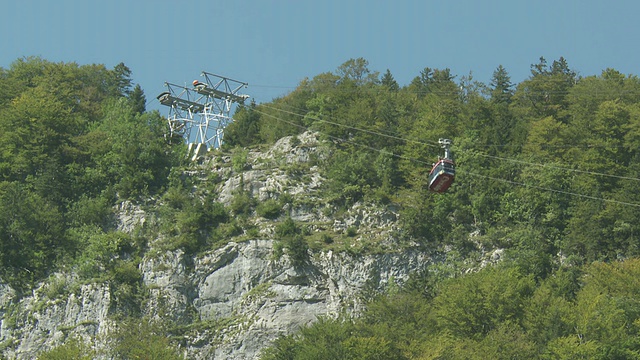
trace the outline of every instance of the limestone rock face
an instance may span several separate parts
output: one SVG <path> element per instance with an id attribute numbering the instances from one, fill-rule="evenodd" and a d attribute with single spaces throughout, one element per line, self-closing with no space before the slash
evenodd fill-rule
<path id="1" fill-rule="evenodd" d="M 106 348 L 105 337 L 113 328 L 113 320 L 108 317 L 111 296 L 109 288 L 106 284 L 88 284 L 80 286 L 77 293 L 72 293 L 66 298 L 53 298 L 45 294 L 56 281 L 72 281 L 71 276 L 59 274 L 50 282 L 44 283 L 30 295 L 18 300 L 7 293 L 7 287 L 3 285 L 2 297 L 2 325 L 0 329 L 0 340 L 3 344 L 12 345 L 5 348 L 4 354 L 7 358 L 28 359 L 33 359 L 35 354 L 59 344 L 63 340 L 70 334 L 91 342 L 96 342 L 96 347 Z"/>
<path id="2" fill-rule="evenodd" d="M 321 186 L 324 180 L 314 163 L 327 157 L 315 133 L 306 133 L 294 137 L 283 138 L 265 152 L 249 151 L 241 172 L 232 168 L 232 156 L 220 155 L 204 160 L 198 168 L 185 175 L 204 180 L 215 178 L 215 193 L 219 202 L 229 206 L 238 190 L 248 192 L 256 200 L 278 199 L 286 194 L 297 200 L 286 205 L 286 213 L 295 221 L 305 224 L 310 235 L 328 233 L 341 238 L 341 245 L 310 251 L 302 263 L 291 261 L 286 252 L 281 256 L 275 248 L 280 241 L 273 230 L 280 219 L 265 219 L 255 215 L 249 219 L 258 232 L 229 239 L 217 248 L 195 255 L 188 255 L 181 251 L 150 251 L 143 256 L 139 268 L 146 294 L 140 307 L 143 314 L 185 330 L 176 333 L 180 348 L 187 359 L 257 359 L 263 349 L 280 336 L 291 333 L 323 316 L 332 317 L 345 313 L 357 316 L 363 308 L 362 294 L 382 291 L 393 283 L 403 283 L 414 272 L 422 270 L 431 260 L 417 249 L 396 247 L 398 213 L 391 207 L 381 208 L 357 204 L 336 216 L 331 206 L 322 200 Z M 118 298 L 108 283 L 79 281 L 74 273 L 55 273 L 29 294 L 17 295 L 15 291 L 0 281 L 0 349 L 4 357 L 12 359 L 33 359 L 40 352 L 58 346 L 70 337 L 80 338 L 91 344 L 103 359 L 109 358 L 110 335 L 118 326 L 112 311 Z M 147 208 L 126 201 L 118 206 L 114 226 L 117 230 L 130 233 L 148 221 Z M 380 250 L 373 252 L 362 250 L 363 244 L 373 239 Z"/>
<path id="3" fill-rule="evenodd" d="M 403 282 L 413 271 L 419 271 L 428 260 L 422 253 L 408 252 L 353 257 L 345 253 L 325 252 L 315 253 L 304 267 L 294 268 L 286 256 L 280 259 L 273 258 L 273 240 L 252 240 L 239 243 L 232 243 L 196 259 L 191 269 L 185 265 L 187 259 L 180 251 L 153 258 L 145 258 L 140 267 L 150 294 L 146 307 L 150 314 L 177 323 L 201 323 L 202 328 L 187 335 L 184 350 L 188 359 L 257 359 L 261 350 L 281 335 L 292 333 L 302 326 L 310 324 L 320 316 L 333 317 L 344 311 L 356 314 L 363 308 L 360 295 L 364 290 L 381 291 L 392 281 Z M 96 348 L 107 349 L 108 332 L 114 328 L 114 320 L 108 316 L 113 297 L 107 284 L 90 284 L 81 286 L 78 294 L 73 293 L 65 299 L 48 299 L 43 293 L 50 284 L 45 283 L 30 295 L 12 304 L 12 290 L 6 286 L 1 287 L 2 322 L 0 328 L 0 342 L 14 344 L 3 352 L 8 358 L 29 359 L 40 351 L 54 347 L 71 335 L 96 342 Z M 208 328 L 209 323 L 225 323 L 221 328 Z"/>
<path id="4" fill-rule="evenodd" d="M 145 283 L 154 290 L 154 297 L 164 297 L 167 314 L 186 314 L 189 307 L 196 310 L 200 322 L 211 322 L 226 320 L 230 327 L 216 333 L 204 331 L 198 335 L 200 346 L 187 349 L 189 359 L 248 359 L 257 358 L 261 349 L 281 335 L 293 332 L 301 326 L 310 324 L 320 316 L 334 317 L 341 311 L 354 312 L 361 310 L 360 293 L 368 288 L 373 291 L 380 291 L 391 281 L 405 281 L 413 271 L 420 270 L 429 259 L 419 252 L 411 252 L 353 257 L 343 253 L 325 252 L 314 254 L 308 263 L 299 268 L 293 267 L 286 257 L 273 259 L 273 240 L 253 240 L 240 243 L 231 243 L 196 260 L 193 271 L 185 276 L 184 267 L 171 265 L 180 264 L 180 254 L 167 254 L 162 262 L 157 259 L 143 263 Z M 164 269 L 159 271 L 153 270 L 154 266 Z"/>

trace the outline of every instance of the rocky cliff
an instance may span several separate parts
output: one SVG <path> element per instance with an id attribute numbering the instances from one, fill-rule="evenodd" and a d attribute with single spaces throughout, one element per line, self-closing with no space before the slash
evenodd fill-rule
<path id="1" fill-rule="evenodd" d="M 255 215 L 250 218 L 256 231 L 236 236 L 217 248 L 191 255 L 179 250 L 159 252 L 152 244 L 138 267 L 147 293 L 141 306 L 148 317 L 162 320 L 178 328 L 173 339 L 188 359 L 254 359 L 277 337 L 290 333 L 322 316 L 334 317 L 341 313 L 357 315 L 362 306 L 362 294 L 383 291 L 392 283 L 401 283 L 429 262 L 428 256 L 416 249 L 396 246 L 397 214 L 392 207 L 382 208 L 358 204 L 338 214 L 322 199 L 321 186 L 324 180 L 312 163 L 328 155 L 314 133 L 306 133 L 297 137 L 284 138 L 265 152 L 248 152 L 245 159 L 231 166 L 233 159 L 222 154 L 209 155 L 185 175 L 205 180 L 214 176 L 217 201 L 229 205 L 238 189 L 242 189 L 258 200 L 276 199 L 285 194 L 297 200 L 287 204 L 287 215 L 306 226 L 310 233 L 328 233 L 342 236 L 342 240 L 324 248 L 312 248 L 303 264 L 296 263 L 286 254 L 277 257 L 276 245 L 279 240 L 274 229 L 280 219 L 266 219 Z M 111 340 L 109 335 L 118 324 L 111 312 L 115 296 L 107 282 L 79 282 L 73 272 L 54 274 L 29 294 L 20 296 L 7 285 L 0 285 L 0 341 L 5 358 L 26 359 L 34 358 L 38 352 L 55 347 L 71 337 L 83 339 L 107 359 Z M 118 209 L 118 229 L 130 233 L 148 221 L 147 210 L 135 204 L 123 203 Z M 376 251 L 363 251 L 363 244 L 377 243 Z"/>

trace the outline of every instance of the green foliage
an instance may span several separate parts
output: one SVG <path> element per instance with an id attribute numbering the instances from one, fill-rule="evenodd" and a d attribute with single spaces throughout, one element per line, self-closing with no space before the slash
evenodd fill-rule
<path id="1" fill-rule="evenodd" d="M 260 216 L 269 219 L 276 219 L 281 215 L 282 211 L 282 206 L 280 201 L 273 199 L 269 199 L 259 203 L 256 208 L 256 213 Z"/>
<path id="2" fill-rule="evenodd" d="M 195 254 L 211 246 L 220 239 L 219 235 L 229 235 L 225 226 L 231 219 L 229 212 L 222 203 L 215 201 L 210 194 L 206 194 L 201 198 L 197 193 L 193 193 L 187 184 L 178 183 L 168 189 L 163 198 L 163 203 L 158 209 L 159 232 L 168 235 L 162 246 L 168 250 L 182 249 L 188 254 Z M 154 236 L 152 233 L 147 236 Z"/>
<path id="3" fill-rule="evenodd" d="M 366 152 L 357 152 L 345 150 L 336 150 L 332 156 L 330 162 L 327 167 L 327 172 L 326 176 L 328 180 L 326 185 L 329 195 L 334 202 L 342 206 L 349 206 L 362 199 L 369 190 L 371 186 L 375 186 L 381 184 L 377 177 L 376 169 L 372 166 L 376 163 L 372 158 L 373 154 Z"/>
<path id="4" fill-rule="evenodd" d="M 102 227 L 103 229 L 107 229 L 113 219 L 113 210 L 111 206 L 111 201 L 105 197 L 91 198 L 84 195 L 70 205 L 67 214 L 69 225 L 73 227 L 80 227 L 84 225 L 96 225 Z"/>
<path id="5" fill-rule="evenodd" d="M 490 267 L 477 272 L 452 278 L 433 276 L 424 284 L 432 289 L 427 296 L 424 291 L 414 291 L 416 284 L 374 297 L 367 305 L 364 314 L 356 320 L 339 319 L 332 321 L 323 319 L 296 334 L 281 338 L 263 353 L 263 359 L 296 359 L 338 355 L 342 358 L 376 358 L 374 353 L 386 353 L 385 358 L 410 359 L 484 359 L 488 357 L 502 359 L 572 359 L 576 358 L 615 359 L 637 358 L 640 353 L 640 343 L 637 339 L 640 324 L 636 292 L 640 289 L 637 279 L 640 260 L 632 259 L 611 264 L 597 263 L 584 267 L 582 276 L 573 268 L 562 268 L 555 271 L 540 283 L 536 283 L 510 266 Z"/>
<path id="6" fill-rule="evenodd" d="M 295 236 L 284 238 L 284 246 L 291 260 L 293 266 L 297 268 L 301 267 L 308 261 L 309 257 L 309 247 L 307 242 L 305 238 L 301 235 L 295 235 Z"/>
<path id="7" fill-rule="evenodd" d="M 486 334 L 505 321 L 515 321 L 520 318 L 523 305 L 534 289 L 534 284 L 531 278 L 522 276 L 516 271 L 509 269 L 487 268 L 480 272 L 444 282 L 438 294 L 434 299 L 434 314 L 442 331 L 463 338 L 472 338 Z"/>
<path id="8" fill-rule="evenodd" d="M 276 226 L 275 231 L 276 236 L 281 237 L 288 237 L 300 234 L 301 230 L 299 226 L 296 223 L 291 217 L 287 217 L 287 218 Z"/>
<path id="9" fill-rule="evenodd" d="M 335 70 L 302 81 L 293 92 L 266 105 L 241 106 L 227 129 L 225 150 L 231 149 L 232 170 L 241 176 L 248 166 L 248 146 L 274 142 L 283 137 L 315 129 L 328 144 L 326 160 L 315 163 L 324 177 L 323 201 L 342 210 L 362 201 L 392 206 L 399 213 L 401 240 L 434 252 L 447 250 L 447 259 L 459 256 L 463 262 L 501 247 L 505 265 L 443 280 L 456 272 L 450 269 L 411 284 L 412 290 L 388 295 L 371 303 L 362 321 L 322 322 L 317 329 L 277 342 L 279 358 L 459 358 L 634 358 L 640 350 L 635 256 L 639 255 L 640 214 L 637 181 L 640 176 L 640 79 L 608 68 L 596 76 L 579 77 L 563 57 L 548 64 L 544 57 L 531 66 L 531 77 L 514 85 L 506 69 L 499 65 L 488 86 L 464 76 L 459 82 L 449 69 L 426 68 L 406 86 L 400 88 L 388 69 L 381 79 L 364 58 L 348 60 Z M 135 314 L 145 293 L 137 266 L 146 240 L 114 231 L 113 207 L 120 201 L 156 199 L 163 205 L 140 233 L 148 238 L 163 233 L 164 249 L 182 249 L 193 255 L 229 237 L 259 232 L 246 218 L 254 214 L 274 221 L 282 216 L 282 208 L 293 201 L 290 195 L 260 203 L 244 190 L 235 193 L 228 209 L 214 200 L 213 185 L 198 186 L 177 168 L 184 156 L 184 146 L 165 143 L 166 121 L 156 112 L 146 113 L 143 89 L 132 84 L 131 70 L 122 63 L 109 70 L 102 65 L 55 64 L 39 58 L 21 58 L 0 72 L 0 236 L 0 277 L 20 291 L 47 277 L 60 263 L 73 264 L 84 280 L 105 280 L 112 286 L 117 313 Z M 430 166 L 443 153 L 436 142 L 439 137 L 453 138 L 457 170 L 456 181 L 446 194 L 432 194 L 425 189 Z M 288 217 L 276 226 L 276 252 L 287 253 L 296 267 L 303 266 L 309 259 L 305 228 Z M 307 168 L 291 165 L 287 174 L 302 178 Z M 64 284 L 53 284 L 50 294 L 64 292 Z M 328 244 L 334 240 L 325 232 L 319 239 Z M 70 354 L 77 350 L 72 344 L 60 349 Z"/>
<path id="10" fill-rule="evenodd" d="M 350 237 L 353 237 L 357 235 L 357 228 L 353 226 L 351 226 L 346 229 L 346 235 Z"/>
<path id="11" fill-rule="evenodd" d="M 225 129 L 224 137 L 225 147 L 232 147 L 236 146 L 241 147 L 246 147 L 258 143 L 260 140 L 260 122 L 261 118 L 260 114 L 256 109 L 255 101 L 252 101 L 249 107 L 243 106 L 239 107 L 235 114 L 233 115 L 234 121 L 228 125 Z"/>
<path id="12" fill-rule="evenodd" d="M 138 319 L 134 318 L 120 322 L 116 331 L 112 336 L 115 344 L 112 350 L 112 356 L 116 359 L 143 359 L 166 360 L 177 360 L 184 359 L 176 346 L 170 343 L 168 333 L 161 324 L 156 323 L 144 318 Z"/>
<path id="13" fill-rule="evenodd" d="M 251 214 L 256 203 L 255 199 L 248 192 L 241 190 L 237 190 L 234 194 L 229 207 L 231 212 L 236 215 L 242 215 L 247 216 Z"/>
<path id="14" fill-rule="evenodd" d="M 114 190 L 123 198 L 133 198 L 154 193 L 163 187 L 168 176 L 172 160 L 168 155 L 169 149 L 163 138 L 165 131 L 165 121 L 156 113 L 137 114 L 129 103 L 122 99 L 107 106 L 105 120 L 94 130 L 102 136 L 103 141 L 107 141 L 112 145 L 101 149 L 107 153 L 103 153 L 97 166 L 106 176 L 108 182 L 113 183 Z"/>
<path id="15" fill-rule="evenodd" d="M 321 236 L 322 241 L 326 244 L 330 244 L 334 242 L 333 238 L 328 234 L 327 233 L 323 233 Z"/>
<path id="16" fill-rule="evenodd" d="M 244 170 L 247 165 L 248 150 L 244 148 L 235 148 L 233 154 L 231 158 L 232 167 L 234 171 L 240 173 Z"/>
<path id="17" fill-rule="evenodd" d="M 63 344 L 52 349 L 41 353 L 38 355 L 37 360 L 89 360 L 94 359 L 95 353 L 88 344 L 84 344 L 80 339 L 68 339 Z"/>
<path id="18" fill-rule="evenodd" d="M 417 345 L 428 335 L 434 331 L 436 323 L 430 313 L 429 304 L 420 293 L 409 291 L 400 291 L 392 292 L 377 297 L 367 304 L 367 308 L 362 317 L 362 323 L 358 323 L 362 333 L 368 332 L 395 345 L 407 358 L 416 358 L 421 352 Z"/>
<path id="19" fill-rule="evenodd" d="M 298 225 L 291 217 L 287 217 L 285 220 L 276 225 L 275 234 L 277 237 L 278 244 L 275 250 L 276 256 L 282 255 L 282 250 L 286 250 L 287 254 L 291 261 L 293 266 L 297 268 L 301 267 L 308 261 L 309 255 L 309 246 L 304 236 L 305 232 L 303 228 Z"/>
<path id="20" fill-rule="evenodd" d="M 134 113 L 140 114 L 144 113 L 146 109 L 146 98 L 142 89 L 138 83 L 133 89 L 128 96 L 130 102 L 131 102 Z"/>
<path id="21" fill-rule="evenodd" d="M 265 350 L 261 356 L 262 360 L 333 359 L 360 360 L 405 359 L 397 348 L 386 339 L 366 333 L 360 333 L 358 328 L 353 325 L 349 320 L 339 321 L 322 318 L 311 326 L 302 329 L 299 336 L 289 336 L 278 339 L 273 346 Z"/>
<path id="22" fill-rule="evenodd" d="M 100 230 L 108 233 L 113 228 L 112 207 L 119 201 L 153 195 L 165 188 L 169 169 L 177 163 L 180 155 L 166 144 L 163 137 L 166 125 L 158 113 L 144 113 L 144 94 L 139 86 L 131 90 L 130 70 L 123 63 L 110 70 L 101 65 L 80 66 L 74 63 L 52 63 L 39 58 L 23 58 L 14 62 L 8 70 L 2 69 L 0 79 L 0 125 L 4 130 L 0 136 L 0 268 L 3 279 L 21 289 L 45 277 L 58 266 L 60 261 L 73 262 L 96 245 L 92 242 L 88 245 L 78 240 L 99 237 Z M 94 263 L 104 261 L 91 258 L 85 269 L 89 273 L 95 273 L 99 267 Z M 94 241 L 109 241 L 108 236 Z"/>
<path id="23" fill-rule="evenodd" d="M 112 310 L 119 314 L 127 316 L 139 316 L 142 312 L 142 304 L 146 294 L 144 286 L 142 283 L 142 275 L 139 269 L 139 263 L 136 261 L 117 261 L 111 270 L 110 275 L 111 278 L 110 282 L 111 288 L 110 290 L 113 297 Z"/>
<path id="24" fill-rule="evenodd" d="M 0 182 L 0 267 L 2 278 L 17 289 L 27 288 L 35 281 L 45 276 L 51 265 L 57 257 L 64 253 L 69 245 L 66 241 L 62 211 L 45 198 L 34 192 L 29 191 L 28 187 L 17 182 Z"/>
<path id="25" fill-rule="evenodd" d="M 78 254 L 76 257 L 77 270 L 80 276 L 85 279 L 101 278 L 107 274 L 105 270 L 111 269 L 116 261 L 121 257 L 132 251 L 134 247 L 133 239 L 128 235 L 121 232 L 104 232 L 98 227 L 94 225 L 87 225 L 82 227 L 70 230 L 70 237 L 74 240 Z"/>
<path id="26" fill-rule="evenodd" d="M 575 335 L 568 336 L 554 339 L 548 345 L 544 358 L 545 359 L 560 359 L 564 360 L 575 359 L 603 359 L 601 351 L 596 343 L 592 341 L 581 341 L 579 337 Z"/>
<path id="27" fill-rule="evenodd" d="M 100 281 L 109 283 L 112 295 L 112 305 L 115 312 L 126 314 L 138 314 L 144 294 L 144 287 L 142 283 L 142 276 L 139 269 L 139 259 L 142 249 L 141 239 L 137 239 L 125 233 L 113 231 L 105 232 L 96 225 L 86 225 L 79 228 L 75 228 L 70 231 L 70 236 L 76 243 L 75 269 L 83 281 Z"/>

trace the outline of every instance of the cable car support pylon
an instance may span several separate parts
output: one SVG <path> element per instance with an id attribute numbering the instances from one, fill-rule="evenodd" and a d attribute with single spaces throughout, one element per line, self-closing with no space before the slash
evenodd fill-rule
<path id="1" fill-rule="evenodd" d="M 206 150 L 218 148 L 223 144 L 224 128 L 233 121 L 230 115 L 234 103 L 243 104 L 250 95 L 238 94 L 241 89 L 247 87 L 247 83 L 235 80 L 222 76 L 206 72 L 202 72 L 205 81 L 194 80 L 190 88 L 169 83 L 165 83 L 167 90 L 156 97 L 161 104 L 170 107 L 168 118 L 169 126 L 169 132 L 167 136 L 171 142 L 181 138 L 189 145 L 189 153 L 193 155 L 194 160 Z"/>

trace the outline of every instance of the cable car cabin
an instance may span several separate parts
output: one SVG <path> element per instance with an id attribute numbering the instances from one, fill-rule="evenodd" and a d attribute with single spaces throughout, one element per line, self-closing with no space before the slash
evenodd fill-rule
<path id="1" fill-rule="evenodd" d="M 455 163 L 450 159 L 446 158 L 444 159 L 440 159 L 433 167 L 429 174 L 428 180 L 429 190 L 440 193 L 444 192 L 450 187 L 454 180 L 455 176 Z"/>

